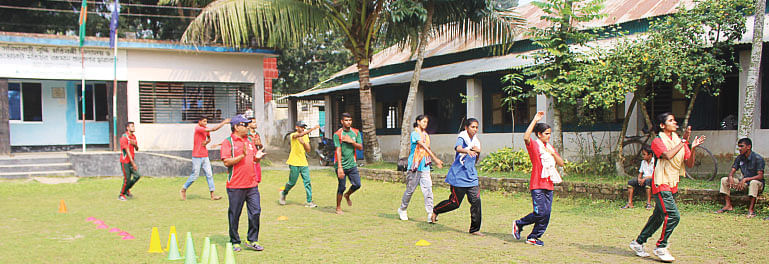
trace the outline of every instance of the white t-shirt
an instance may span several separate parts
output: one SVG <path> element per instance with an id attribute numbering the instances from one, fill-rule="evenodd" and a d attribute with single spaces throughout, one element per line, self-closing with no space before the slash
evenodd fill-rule
<path id="1" fill-rule="evenodd" d="M 639 173 L 642 173 L 642 176 L 645 177 L 651 177 L 653 173 L 654 169 L 653 165 L 654 163 L 654 158 L 652 158 L 648 163 L 646 160 L 642 160 L 641 163 L 641 165 L 639 169 Z"/>

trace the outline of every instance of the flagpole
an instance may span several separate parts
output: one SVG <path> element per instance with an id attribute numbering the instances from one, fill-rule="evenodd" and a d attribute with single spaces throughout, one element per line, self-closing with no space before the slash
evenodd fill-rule
<path id="1" fill-rule="evenodd" d="M 118 86 L 117 85 L 117 49 L 118 43 L 117 30 L 115 30 L 114 44 L 113 57 L 113 73 L 114 77 L 113 82 L 113 111 L 113 149 L 118 143 L 117 138 L 117 113 L 116 98 Z"/>
<path id="2" fill-rule="evenodd" d="M 85 100 L 86 96 L 85 91 L 85 78 L 84 55 L 84 47 L 82 46 L 80 47 L 81 53 L 81 97 L 82 131 L 82 152 L 86 152 L 86 131 L 85 126 L 86 121 L 85 112 Z"/>

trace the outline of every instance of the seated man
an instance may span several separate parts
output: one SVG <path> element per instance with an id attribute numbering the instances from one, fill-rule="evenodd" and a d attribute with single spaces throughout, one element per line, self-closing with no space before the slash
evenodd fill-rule
<path id="1" fill-rule="evenodd" d="M 752 150 L 752 141 L 748 138 L 743 138 L 738 141 L 739 155 L 735 160 L 731 170 L 728 176 L 721 179 L 720 193 L 725 194 L 725 206 L 715 213 L 722 213 L 733 210 L 730 197 L 730 189 L 743 190 L 747 187 L 750 200 L 747 217 L 755 217 L 754 207 L 758 194 L 763 191 L 764 185 L 764 169 L 765 163 L 763 158 Z M 734 176 L 737 169 L 741 170 L 742 179 L 735 181 Z"/>

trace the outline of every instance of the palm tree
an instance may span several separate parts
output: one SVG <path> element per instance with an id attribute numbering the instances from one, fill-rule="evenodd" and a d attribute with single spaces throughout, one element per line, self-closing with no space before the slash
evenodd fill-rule
<path id="1" fill-rule="evenodd" d="M 751 54 L 751 60 L 747 76 L 747 82 L 745 94 L 745 100 L 743 103 L 743 113 L 739 123 L 738 134 L 738 139 L 741 138 L 750 137 L 754 128 L 753 118 L 755 109 L 756 99 L 756 90 L 758 86 L 760 64 L 762 56 L 764 15 L 766 0 L 756 0 L 756 3 L 754 19 L 753 40 Z"/>
<path id="2" fill-rule="evenodd" d="M 388 39 L 400 39 L 399 45 L 409 45 L 413 49 L 416 45 L 416 61 L 402 118 L 400 147 L 398 158 L 407 158 L 409 151 L 409 136 L 412 129 L 410 125 L 413 113 L 413 106 L 418 89 L 425 48 L 429 38 L 434 36 L 441 37 L 465 37 L 474 36 L 481 39 L 488 45 L 499 44 L 511 44 L 515 33 L 523 24 L 523 20 L 517 16 L 511 10 L 495 10 L 489 2 L 481 0 L 424 0 L 417 3 L 426 7 L 426 20 L 418 19 L 419 12 L 415 12 L 408 23 L 394 23 L 393 27 L 400 26 L 394 29 L 404 37 L 392 37 Z M 493 51 L 497 53 L 503 52 L 509 46 L 503 45 Z"/>
<path id="3" fill-rule="evenodd" d="M 374 50 L 372 49 L 382 28 L 390 20 L 389 13 L 386 9 L 394 0 L 340 0 L 336 1 L 322 0 L 218 0 L 209 4 L 196 19 L 192 21 L 182 37 L 182 41 L 190 43 L 204 43 L 216 36 L 221 38 L 222 43 L 229 46 L 238 47 L 257 45 L 263 46 L 287 47 L 301 44 L 304 38 L 317 32 L 327 32 L 332 31 L 341 32 L 346 37 L 345 47 L 351 51 L 358 70 L 361 109 L 362 131 L 365 143 L 364 152 L 367 160 L 374 162 L 381 161 L 380 148 L 376 137 L 369 72 L 369 67 Z"/>

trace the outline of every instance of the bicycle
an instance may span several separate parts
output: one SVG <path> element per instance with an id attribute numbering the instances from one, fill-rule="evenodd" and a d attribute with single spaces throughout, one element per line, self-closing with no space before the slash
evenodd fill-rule
<path id="1" fill-rule="evenodd" d="M 632 136 L 626 136 L 622 144 L 623 168 L 624 172 L 628 175 L 633 176 L 637 175 L 639 166 L 642 159 L 641 154 L 642 146 L 649 144 L 653 134 L 646 129 L 643 129 L 644 135 Z M 695 163 L 692 168 L 686 168 L 686 177 L 691 179 L 711 181 L 715 179 L 718 171 L 718 162 L 715 156 L 704 146 L 701 145 L 694 149 Z"/>

